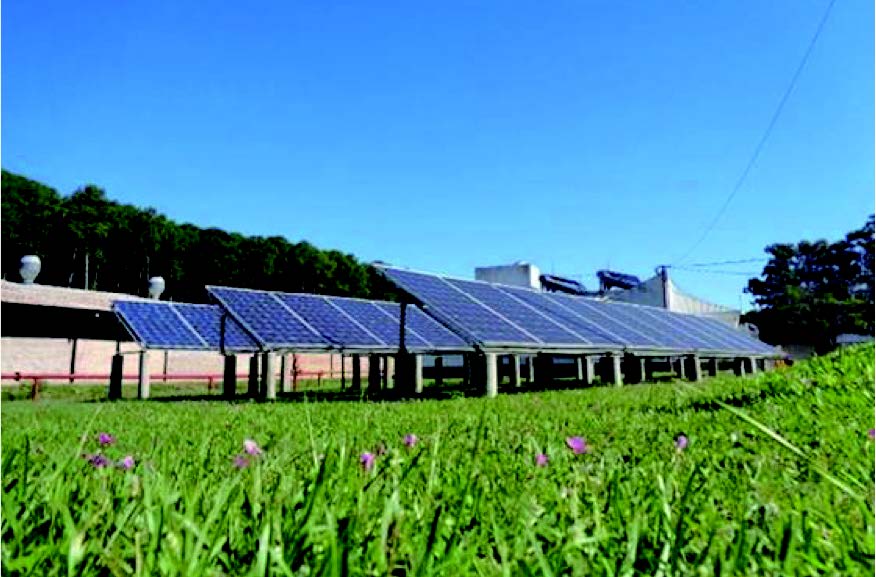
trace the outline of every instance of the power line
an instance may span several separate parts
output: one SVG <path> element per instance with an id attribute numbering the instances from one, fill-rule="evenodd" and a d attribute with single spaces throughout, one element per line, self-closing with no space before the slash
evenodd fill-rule
<path id="1" fill-rule="evenodd" d="M 688 272 L 712 274 L 737 275 L 737 276 L 758 277 L 762 274 L 761 272 L 741 271 L 735 271 L 718 269 L 688 268 L 684 266 L 675 266 L 671 269 Z"/>
<path id="2" fill-rule="evenodd" d="M 759 156 L 775 125 L 809 58 L 822 31 L 836 0 L 830 0 L 811 40 L 800 62 L 767 127 L 738 180 L 716 215 L 706 228 L 702 234 L 684 254 L 681 258 L 677 259 L 676 263 L 682 262 L 696 250 L 716 225 L 744 183 Z"/>
<path id="3" fill-rule="evenodd" d="M 735 260 L 730 260 L 707 263 L 695 263 L 684 265 L 686 267 L 706 267 L 726 265 L 756 263 L 769 260 L 769 257 L 760 257 L 756 258 Z"/>

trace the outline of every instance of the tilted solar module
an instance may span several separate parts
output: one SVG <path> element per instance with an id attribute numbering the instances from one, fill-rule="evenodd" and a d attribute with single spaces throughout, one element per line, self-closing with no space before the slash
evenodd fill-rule
<path id="1" fill-rule="evenodd" d="M 445 350 L 450 351 L 464 351 L 472 348 L 463 339 L 415 306 L 410 305 L 406 307 L 406 348 L 412 348 L 407 342 L 411 334 L 420 339 L 428 342 L 433 351 L 438 352 Z M 398 324 L 400 320 L 400 306 L 394 303 L 384 303 L 376 303 L 376 305 L 391 317 L 396 328 L 393 344 L 398 344 Z"/>
<path id="2" fill-rule="evenodd" d="M 517 299 L 528 306 L 549 316 L 556 322 L 572 330 L 584 339 L 596 346 L 603 346 L 609 348 L 623 346 L 625 340 L 611 333 L 593 321 L 548 298 L 542 293 L 525 288 L 496 285 L 496 288 Z"/>
<path id="3" fill-rule="evenodd" d="M 279 299 L 276 293 L 257 290 L 207 286 L 208 292 L 256 338 L 264 348 L 273 349 L 293 346 L 300 349 L 329 350 L 335 346 L 333 342 L 323 336 L 300 316 L 291 310 L 289 306 Z"/>
<path id="4" fill-rule="evenodd" d="M 429 308 L 430 313 L 462 331 L 473 341 L 482 343 L 486 342 L 497 343 L 528 343 L 534 345 L 539 343 L 536 337 L 518 328 L 511 322 L 439 277 L 395 269 L 384 269 L 389 279 L 407 292 L 413 295 Z M 457 319 L 465 319 L 465 324 L 461 325 Z"/>
<path id="5" fill-rule="evenodd" d="M 277 297 L 292 310 L 303 318 L 308 324 L 333 343 L 350 347 L 379 347 L 387 344 L 356 319 L 334 304 L 330 298 L 318 295 L 302 294 L 277 293 Z"/>
<path id="6" fill-rule="evenodd" d="M 450 285 L 456 288 L 469 297 L 484 305 L 520 330 L 531 336 L 539 342 L 552 345 L 586 345 L 593 344 L 587 338 L 553 319 L 549 316 L 491 285 L 486 283 L 453 279 L 443 279 Z"/>
<path id="7" fill-rule="evenodd" d="M 258 351 L 258 345 L 233 318 L 226 317 L 224 330 L 222 324 L 223 310 L 217 306 L 180 303 L 135 301 L 116 301 L 112 308 L 136 341 L 146 348 L 197 350 L 219 350 L 221 331 L 225 331 L 225 349 L 231 351 Z"/>
<path id="8" fill-rule="evenodd" d="M 308 294 L 275 292 L 210 286 L 206 289 L 267 349 L 341 350 L 352 351 L 390 351 L 399 348 L 399 305 L 387 302 Z M 405 341 L 406 348 L 413 352 L 465 351 L 471 348 L 464 340 L 414 307 L 407 307 Z"/>
<path id="9" fill-rule="evenodd" d="M 375 265 L 387 278 L 423 305 L 428 313 L 468 338 L 472 343 L 485 348 L 518 348 L 522 350 L 581 349 L 624 349 L 671 354 L 702 352 L 720 354 L 775 355 L 774 349 L 743 332 L 713 319 L 671 312 L 656 308 L 620 303 L 611 303 L 586 297 L 540 292 L 532 289 L 450 278 L 379 265 Z"/>

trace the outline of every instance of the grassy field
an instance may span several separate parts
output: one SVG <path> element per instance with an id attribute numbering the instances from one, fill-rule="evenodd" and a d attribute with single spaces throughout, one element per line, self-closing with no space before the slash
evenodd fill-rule
<path id="1" fill-rule="evenodd" d="M 493 400 L 470 398 L 390 403 L 327 402 L 229 403 L 209 401 L 93 403 L 74 400 L 7 401 L 2 404 L 2 571 L 4 575 L 710 575 L 872 575 L 874 571 L 874 383 L 873 346 L 850 349 L 757 378 L 718 377 L 696 386 L 678 383 L 505 395 Z M 115 438 L 101 446 L 100 432 Z"/>

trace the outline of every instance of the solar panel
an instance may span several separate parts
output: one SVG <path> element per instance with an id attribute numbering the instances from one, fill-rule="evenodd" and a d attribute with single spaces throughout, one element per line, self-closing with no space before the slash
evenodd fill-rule
<path id="1" fill-rule="evenodd" d="M 406 310 L 406 347 L 413 350 L 413 346 L 407 343 L 412 334 L 418 339 L 428 342 L 433 351 L 450 350 L 467 350 L 471 348 L 464 340 L 418 308 L 414 306 L 408 306 Z M 400 319 L 400 306 L 393 303 L 380 303 L 375 305 L 391 317 L 396 329 L 395 343 L 397 346 L 398 326 Z"/>
<path id="2" fill-rule="evenodd" d="M 531 334 L 522 330 L 506 319 L 440 277 L 395 269 L 383 269 L 390 280 L 421 301 L 428 308 L 428 312 L 438 317 L 470 336 L 472 340 L 482 343 L 523 343 L 533 345 L 538 344 L 539 340 Z M 459 321 L 465 320 L 464 324 Z"/>
<path id="3" fill-rule="evenodd" d="M 602 304 L 587 298 L 553 293 L 545 293 L 544 297 L 566 308 L 583 319 L 595 324 L 620 339 L 624 346 L 651 348 L 662 348 L 662 344 L 659 339 L 647 336 L 611 314 L 611 310 L 604 308 Z"/>
<path id="4" fill-rule="evenodd" d="M 114 311 L 138 343 L 147 348 L 201 350 L 218 350 L 220 346 L 220 337 L 222 310 L 219 306 L 161 302 L 129 301 L 117 301 L 114 305 Z M 226 346 L 227 350 L 248 351 L 258 350 L 257 343 L 232 319 L 225 319 Z"/>
<path id="5" fill-rule="evenodd" d="M 603 347 L 608 350 L 620 348 L 670 354 L 705 352 L 725 354 L 775 354 L 771 347 L 727 325 L 713 319 L 671 312 L 656 308 L 600 301 L 586 297 L 540 292 L 528 289 L 481 282 L 447 278 L 429 274 L 377 266 L 388 279 L 425 306 L 426 312 L 479 346 L 517 346 L 522 349 L 543 350 L 572 348 L 589 349 Z"/>
<path id="6" fill-rule="evenodd" d="M 399 348 L 399 304 L 320 295 L 259 291 L 222 287 L 207 287 L 209 292 L 268 349 L 300 349 L 384 351 Z M 406 318 L 405 346 L 411 352 L 465 351 L 471 348 L 464 340 L 411 305 Z"/>
<path id="7" fill-rule="evenodd" d="M 621 346 L 625 343 L 623 339 L 600 327 L 598 323 L 585 317 L 562 305 L 547 298 L 545 294 L 528 289 L 515 287 L 497 285 L 498 289 L 518 299 L 533 308 L 541 311 L 563 325 L 570 328 L 594 345 L 601 345 L 610 347 Z"/>
<path id="8" fill-rule="evenodd" d="M 399 347 L 399 332 L 398 305 L 387 303 L 388 308 L 395 308 L 395 316 L 383 310 L 373 302 L 355 299 L 340 299 L 335 299 L 334 304 L 364 324 L 387 345 L 394 348 Z M 406 322 L 405 344 L 408 349 L 423 349 L 429 347 L 429 342 L 419 337 L 410 330 L 410 322 Z"/>
<path id="9" fill-rule="evenodd" d="M 222 319 L 224 312 L 221 307 L 214 305 L 200 305 L 175 303 L 171 306 L 187 321 L 198 334 L 210 347 L 219 349 L 222 339 L 222 331 L 224 330 L 224 346 L 227 351 L 253 351 L 258 349 L 257 343 L 248 335 L 240 324 L 231 315 L 225 314 L 224 329 L 222 325 Z"/>
<path id="10" fill-rule="evenodd" d="M 207 287 L 208 292 L 230 313 L 266 348 L 302 348 L 327 350 L 333 348 L 335 344 L 324 337 L 279 299 L 275 293 L 245 289 L 222 287 Z"/>
<path id="11" fill-rule="evenodd" d="M 569 328 L 565 327 L 549 316 L 529 306 L 492 285 L 480 282 L 466 281 L 446 278 L 446 282 L 482 304 L 540 342 L 554 345 L 575 344 L 592 344 L 585 337 Z"/>
<path id="12" fill-rule="evenodd" d="M 324 337 L 336 345 L 351 347 L 374 347 L 385 346 L 387 343 L 369 331 L 353 317 L 334 305 L 328 297 L 305 294 L 299 294 L 277 293 L 277 297 Z"/>

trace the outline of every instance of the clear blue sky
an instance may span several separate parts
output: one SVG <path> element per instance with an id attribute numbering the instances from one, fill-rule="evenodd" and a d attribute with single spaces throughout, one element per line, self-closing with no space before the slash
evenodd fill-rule
<path id="1" fill-rule="evenodd" d="M 524 260 L 595 286 L 594 271 L 606 267 L 648 277 L 657 264 L 675 261 L 698 238 L 734 185 L 790 80 L 823 13 L 827 0 L 688 2 L 362 2 L 191 3 L 35 2 L 8 0 L 2 11 L 2 165 L 68 193 L 89 181 L 104 187 L 112 198 L 161 211 L 176 220 L 258 235 L 278 235 L 418 269 L 471 277 L 475 266 Z M 720 223 L 687 262 L 708 262 L 759 257 L 768 243 L 837 236 L 861 225 L 874 209 L 874 10 L 872 0 L 838 0 L 807 66 L 755 168 Z M 740 307 L 746 276 L 677 272 L 673 276 L 683 289 L 717 302 Z M 760 270 L 749 263 L 734 270 Z"/>

